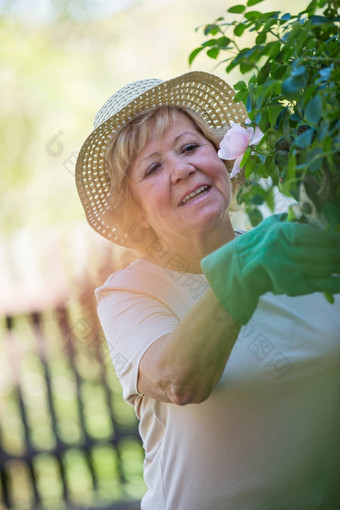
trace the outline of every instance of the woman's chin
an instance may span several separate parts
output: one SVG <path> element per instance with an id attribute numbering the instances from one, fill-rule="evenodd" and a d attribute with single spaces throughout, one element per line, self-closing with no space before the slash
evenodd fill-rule
<path id="1" fill-rule="evenodd" d="M 209 214 L 205 214 L 204 216 L 198 216 L 196 221 L 191 224 L 188 229 L 188 237 L 195 236 L 201 234 L 203 238 L 206 235 L 210 234 L 214 231 L 220 232 L 222 234 L 231 226 L 228 211 L 224 210 L 222 211 L 209 211 Z"/>

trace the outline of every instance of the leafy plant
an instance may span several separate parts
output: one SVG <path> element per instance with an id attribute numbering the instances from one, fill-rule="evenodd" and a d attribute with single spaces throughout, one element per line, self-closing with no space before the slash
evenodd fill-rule
<path id="1" fill-rule="evenodd" d="M 238 197 L 240 202 L 244 203 L 253 226 L 263 220 L 259 205 L 266 204 L 274 212 L 275 204 L 273 189 L 276 185 L 282 193 L 299 201 L 299 205 L 291 207 L 290 214 L 302 221 L 309 221 L 325 228 L 340 229 L 340 97 L 339 10 L 336 0 L 312 0 L 304 10 L 296 15 L 279 11 L 261 12 L 252 7 L 264 0 L 249 0 L 245 5 L 237 4 L 226 11 L 240 16 L 238 20 L 228 21 L 228 14 L 203 27 L 203 31 L 207 39 L 189 55 L 190 65 L 201 51 L 225 66 L 226 74 L 236 67 L 246 78 L 233 85 L 236 91 L 235 101 L 242 101 L 246 107 L 252 126 L 258 125 L 265 135 L 259 145 L 247 149 L 242 160 L 246 182 Z M 238 39 L 247 32 L 254 37 L 253 46 L 240 48 Z"/>

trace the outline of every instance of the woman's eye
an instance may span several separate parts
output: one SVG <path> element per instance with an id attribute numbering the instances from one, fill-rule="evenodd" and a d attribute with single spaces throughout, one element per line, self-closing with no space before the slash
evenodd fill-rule
<path id="1" fill-rule="evenodd" d="M 182 148 L 183 152 L 190 152 L 196 149 L 198 146 L 197 144 L 191 143 L 192 144 L 187 144 Z"/>
<path id="2" fill-rule="evenodd" d="M 145 175 L 146 177 L 156 172 L 162 166 L 158 163 L 154 163 L 156 164 L 152 164 L 146 171 Z"/>

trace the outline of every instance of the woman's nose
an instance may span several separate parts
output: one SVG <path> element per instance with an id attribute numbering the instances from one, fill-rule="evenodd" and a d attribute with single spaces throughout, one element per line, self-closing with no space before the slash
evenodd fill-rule
<path id="1" fill-rule="evenodd" d="M 185 180 L 192 174 L 196 171 L 196 168 L 186 160 L 185 160 L 179 156 L 172 158 L 170 163 L 171 181 L 173 184 L 181 180 Z"/>

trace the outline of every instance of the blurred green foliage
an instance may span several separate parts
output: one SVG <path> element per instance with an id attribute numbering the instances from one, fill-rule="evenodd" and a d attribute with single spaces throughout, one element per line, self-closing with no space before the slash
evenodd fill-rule
<path id="1" fill-rule="evenodd" d="M 202 28 L 207 40 L 190 53 L 189 64 L 203 51 L 209 57 L 224 65 L 227 74 L 236 68 L 250 79 L 238 81 L 234 86 L 236 93 L 235 100 L 245 103 L 252 126 L 258 125 L 265 134 L 259 145 L 249 147 L 244 156 L 243 161 L 246 183 L 239 195 L 239 202 L 244 203 L 253 226 L 263 219 L 259 206 L 265 203 L 272 212 L 275 207 L 273 190 L 276 185 L 282 193 L 299 200 L 302 182 L 314 204 L 318 218 L 324 218 L 325 203 L 337 204 L 330 213 L 337 215 L 337 224 L 340 220 L 338 205 L 340 198 L 340 67 L 339 6 L 335 0 L 313 0 L 298 14 L 284 13 L 277 11 L 261 12 L 254 7 L 263 0 L 248 0 L 246 4 L 238 4 L 228 9 L 228 15 L 220 17 Z M 253 45 L 248 47 L 239 46 L 238 39 L 246 33 L 253 35 Z M 228 21 L 230 14 L 238 15 L 238 19 Z M 329 218 L 324 224 L 330 224 Z"/>

